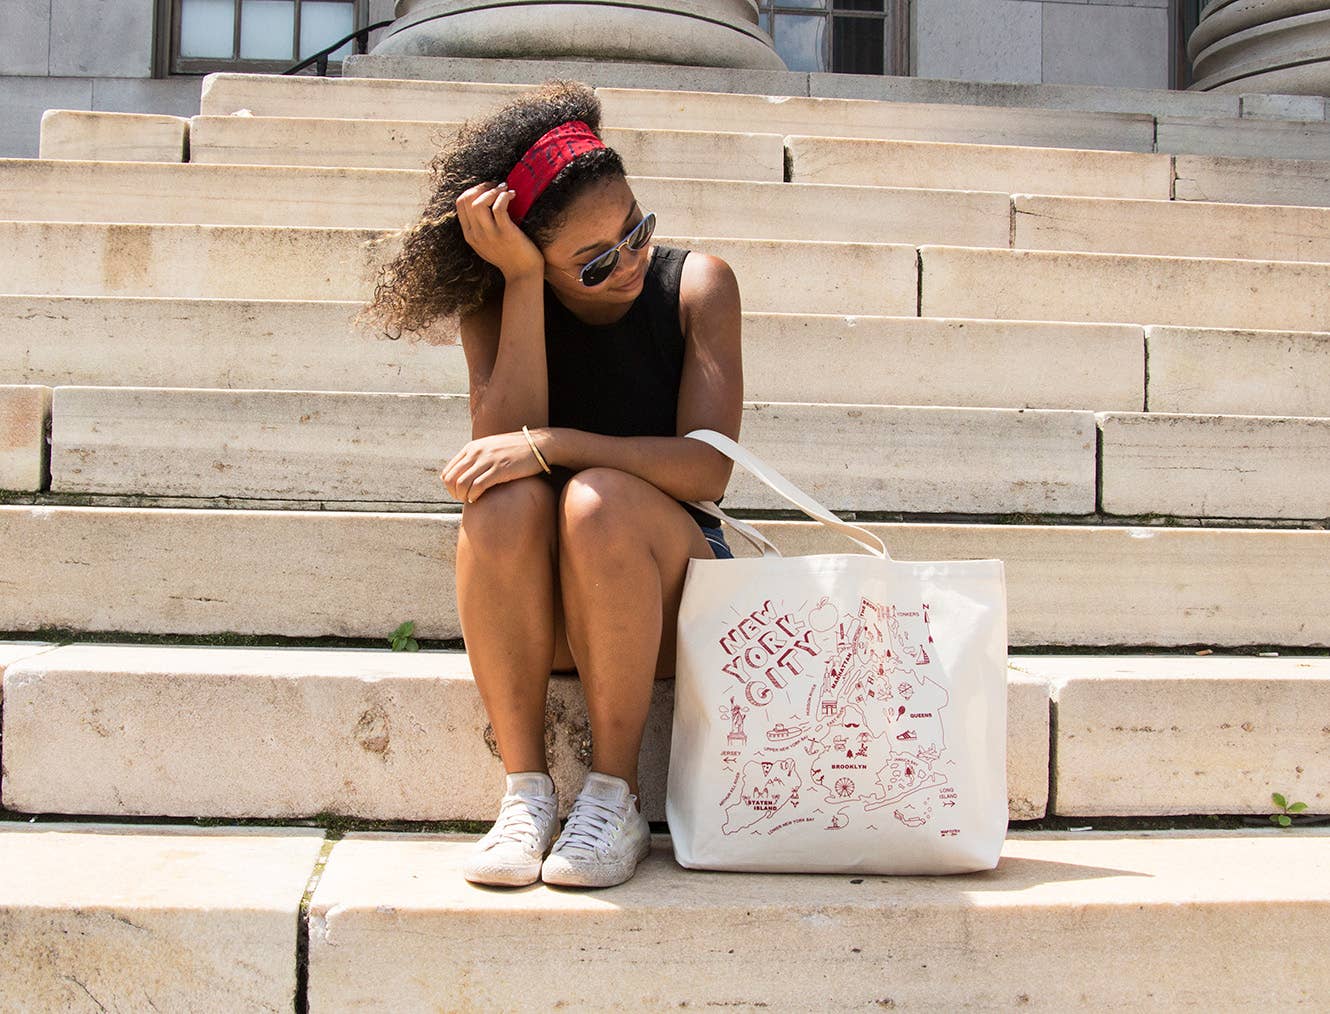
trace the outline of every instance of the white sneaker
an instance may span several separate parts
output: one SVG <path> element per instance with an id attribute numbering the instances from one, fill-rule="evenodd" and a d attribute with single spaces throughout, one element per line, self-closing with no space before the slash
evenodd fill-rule
<path id="1" fill-rule="evenodd" d="M 637 797 L 630 793 L 627 781 L 617 776 L 591 771 L 573 805 L 559 837 L 540 870 L 543 882 L 560 885 L 602 887 L 621 883 L 632 877 L 638 863 L 649 854 L 651 847 L 649 823 L 635 805 Z"/>
<path id="2" fill-rule="evenodd" d="M 469 882 L 519 886 L 534 883 L 539 879 L 543 856 L 559 828 L 557 794 L 553 781 L 544 771 L 507 773 L 505 791 L 498 816 L 489 832 L 477 841 L 463 868 L 463 875 Z"/>

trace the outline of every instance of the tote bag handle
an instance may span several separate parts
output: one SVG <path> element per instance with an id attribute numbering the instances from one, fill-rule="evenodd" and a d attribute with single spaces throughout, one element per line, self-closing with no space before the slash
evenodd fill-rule
<path id="1" fill-rule="evenodd" d="M 690 504 L 700 510 L 726 522 L 747 539 L 754 547 L 760 551 L 763 557 L 781 557 L 779 550 L 756 529 L 744 522 L 730 517 L 711 501 L 691 501 Z"/>
<path id="2" fill-rule="evenodd" d="M 886 560 L 891 559 L 882 540 L 871 532 L 837 518 L 825 507 L 809 496 L 772 468 L 762 462 L 739 444 L 724 434 L 710 429 L 695 429 L 684 435 L 708 444 L 727 456 L 816 520 L 850 538 L 868 550 L 873 555 Z M 775 546 L 750 525 L 728 516 L 713 501 L 691 501 L 690 505 L 731 525 L 761 551 L 764 557 L 781 555 Z"/>

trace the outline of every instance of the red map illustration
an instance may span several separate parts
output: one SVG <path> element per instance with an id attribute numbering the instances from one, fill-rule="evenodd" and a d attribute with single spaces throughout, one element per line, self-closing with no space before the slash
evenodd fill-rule
<path id="1" fill-rule="evenodd" d="M 956 791 L 938 765 L 947 763 L 944 718 L 949 694 L 929 673 L 937 674 L 926 602 L 909 611 L 861 597 L 855 610 L 843 612 L 825 597 L 788 611 L 767 600 L 761 608 L 740 618 L 720 639 L 733 688 L 717 711 L 729 723 L 718 761 L 733 777 L 721 800 L 723 833 L 775 833 L 784 827 L 816 821 L 829 830 L 889 818 L 911 828 L 927 825 L 937 809 L 956 805 Z"/>

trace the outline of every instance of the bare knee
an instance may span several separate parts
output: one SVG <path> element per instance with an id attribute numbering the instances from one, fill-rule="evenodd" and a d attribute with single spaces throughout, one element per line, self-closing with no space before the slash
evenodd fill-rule
<path id="1" fill-rule="evenodd" d="M 623 514 L 632 492 L 631 476 L 619 469 L 598 466 L 581 470 L 570 478 L 559 496 L 557 513 L 561 540 L 573 539 L 586 535 L 602 545 L 606 535 L 622 528 Z"/>
<path id="2" fill-rule="evenodd" d="M 549 544 L 554 535 L 555 521 L 556 492 L 543 478 L 528 476 L 490 487 L 474 502 L 463 504 L 459 544 L 464 541 L 470 551 L 494 557 L 530 551 L 537 544 Z"/>

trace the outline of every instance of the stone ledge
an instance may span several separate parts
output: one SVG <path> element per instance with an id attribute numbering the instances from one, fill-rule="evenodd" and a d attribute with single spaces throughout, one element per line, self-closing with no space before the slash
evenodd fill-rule
<path id="1" fill-rule="evenodd" d="M 31 813 L 286 818 L 333 814 L 372 820 L 493 820 L 503 788 L 503 770 L 465 652 L 134 645 L 83 642 L 14 660 L 4 671 L 4 782 L 0 789 L 5 809 Z M 1046 680 L 1015 672 L 1008 681 L 1007 766 L 1010 819 L 1042 818 L 1048 791 L 1049 707 Z M 565 817 L 592 757 L 585 696 L 577 675 L 550 675 L 545 746 Z M 671 679 L 654 681 L 639 770 L 642 808 L 649 820 L 663 821 L 675 683 Z"/>
<path id="2" fill-rule="evenodd" d="M 1056 409 L 1092 408 L 1099 411 L 1195 413 L 1330 417 L 1330 335 L 1326 332 L 940 317 L 744 312 L 745 392 L 755 400 Z M 345 301 L 0 295 L 0 374 L 21 384 L 422 393 L 464 393 L 468 372 L 454 321 L 443 323 L 423 340 L 396 340 L 349 324 L 360 303 Z M 891 357 L 891 371 L 854 368 L 881 356 Z M 162 346 L 179 353 L 174 359 L 161 356 Z M 787 369 L 792 360 L 805 364 L 800 372 Z"/>
<path id="3" fill-rule="evenodd" d="M 320 829 L 213 827 L 62 822 L 37 824 L 2 822 L 0 830 L 0 930 L 0 996 L 17 1011 L 66 1011 L 86 1008 L 90 1002 L 103 1010 L 147 1009 L 210 1012 L 293 1009 L 297 988 L 296 960 L 300 905 L 325 836 Z"/>
<path id="4" fill-rule="evenodd" d="M 11 294 L 320 300 L 367 299 L 372 294 L 376 267 L 395 252 L 397 239 L 380 230 L 324 228 L 0 221 L 0 292 Z M 744 306 L 750 310 L 775 312 L 914 315 L 917 309 L 917 252 L 914 245 L 747 239 L 706 239 L 657 233 L 654 239 L 660 244 L 707 250 L 728 261 L 742 280 Z"/>
<path id="5" fill-rule="evenodd" d="M 1330 319 L 1330 263 L 1070 252 L 957 246 L 713 238 L 659 234 L 659 243 L 708 251 L 729 261 L 741 281 L 746 309 L 757 312 L 945 317 L 1317 331 Z M 89 223 L 0 222 L 0 277 L 0 287 L 10 294 L 348 300 L 370 296 L 375 266 L 395 248 L 391 237 L 377 248 L 365 245 L 385 235 L 378 230 Z"/>
<path id="6" fill-rule="evenodd" d="M 1146 199 L 1122 199 L 1013 193 L 1013 220 L 1012 249 L 1023 249 L 1221 259 L 1317 262 L 1330 261 L 1330 208 Z"/>
<path id="7" fill-rule="evenodd" d="M 248 116 L 227 116 L 196 116 L 190 122 L 190 160 L 191 164 L 301 165 L 424 170 L 440 146 L 452 140 L 460 123 L 402 120 Z M 731 179 L 768 182 L 784 182 L 784 147 L 780 134 L 620 128 L 605 125 L 600 132 L 606 144 L 616 150 L 634 173 L 678 178 Z"/>
<path id="8" fill-rule="evenodd" d="M 0 669 L 4 674 L 5 808 L 22 812 L 287 818 L 324 814 L 386 820 L 490 820 L 502 787 L 502 771 L 465 652 L 81 643 L 9 652 L 0 641 Z M 1013 654 L 1008 657 L 1007 779 L 1010 818 L 1269 813 L 1275 790 L 1308 803 L 1312 813 L 1330 811 L 1330 724 L 1330 659 L 1319 656 Z M 546 745 L 565 815 L 590 760 L 585 696 L 576 675 L 550 675 Z M 662 821 L 675 681 L 655 681 L 642 750 L 641 806 L 650 820 Z"/>
<path id="9" fill-rule="evenodd" d="M 186 161 L 189 144 L 189 118 L 169 115 L 50 109 L 42 115 L 40 131 L 40 158 L 180 163 Z"/>
<path id="10" fill-rule="evenodd" d="M 1180 801 L 1190 813 L 1270 813 L 1273 791 L 1307 803 L 1310 814 L 1330 811 L 1330 657 L 1274 657 L 1208 656 L 1026 656 L 1012 658 L 1012 670 L 1047 681 L 1052 699 L 1054 777 L 1050 811 L 1067 816 L 1147 816 L 1179 812 Z"/>
<path id="11" fill-rule="evenodd" d="M 1158 119 L 1155 151 L 1179 154 L 1318 160 L 1330 160 L 1330 125 L 1324 121 L 1294 122 L 1247 117 L 1236 121 L 1227 121 L 1167 115 Z M 1234 129 L 1236 124 L 1241 124 L 1241 129 Z"/>
<path id="12" fill-rule="evenodd" d="M 38 491 L 46 485 L 49 472 L 49 454 L 48 433 L 51 420 L 53 392 L 50 387 L 39 385 L 7 385 L 0 382 L 0 490 L 19 491 Z"/>
<path id="13" fill-rule="evenodd" d="M 1099 497 L 1102 511 L 1118 515 L 1158 514 L 1242 517 L 1255 512 L 1279 517 L 1330 520 L 1330 417 L 1283 417 L 1151 412 L 1147 413 L 1096 413 L 1099 431 Z"/>
<path id="14" fill-rule="evenodd" d="M 465 882 L 459 868 L 479 835 L 356 832 L 329 843 L 318 829 L 58 823 L 0 825 L 0 868 L 23 868 L 31 875 L 0 880 L 0 920 L 8 945 L 0 955 L 0 987 L 39 1009 L 69 1009 L 94 996 L 105 1007 L 146 1001 L 160 1009 L 230 1011 L 237 1007 L 418 1009 L 455 1005 L 535 1011 L 557 1006 L 596 1011 L 720 1003 L 805 1011 L 810 995 L 829 1005 L 1074 1008 L 1086 1002 L 1255 1009 L 1269 1003 L 1269 969 L 1285 969 L 1279 995 L 1292 1005 L 1314 1005 L 1330 994 L 1326 962 L 1330 833 L 1323 830 L 1072 832 L 1009 831 L 995 870 L 945 876 L 750 874 L 683 869 L 673 859 L 668 834 L 653 835 L 653 850 L 627 882 L 606 889 L 491 888 Z M 496 961 L 493 940 L 520 932 L 527 963 L 542 979 L 538 995 L 510 961 Z M 308 988 L 298 987 L 298 933 L 308 933 Z M 306 889 L 312 888 L 307 928 L 296 914 Z"/>
<path id="15" fill-rule="evenodd" d="M 335 844 L 310 908 L 310 1008 L 363 1004 L 418 1010 L 458 1000 L 486 1009 L 547 1010 L 555 996 L 571 1009 L 600 1011 L 720 1004 L 799 1010 L 866 1007 L 1075 1009 L 1084 1006 L 1259 1008 L 1269 1003 L 1270 969 L 1285 969 L 1280 994 L 1289 1002 L 1314 1004 L 1330 995 L 1330 966 L 1321 959 L 1330 945 L 1330 833 L 1306 829 L 1295 832 L 1147 832 L 1129 837 L 1099 833 L 1009 833 L 996 869 L 980 873 L 930 877 L 726 873 L 681 869 L 662 835 L 630 881 L 607 889 L 481 887 L 462 880 L 459 868 L 475 837 L 350 834 Z M 495 961 L 494 939 L 520 934 L 524 968 L 539 969 L 539 991 L 506 960 Z"/>
<path id="16" fill-rule="evenodd" d="M 1319 330 L 1330 318 L 1330 264 L 1307 262 L 953 247 L 922 245 L 920 315 L 1165 324 L 1193 327 L 1282 330 Z"/>
<path id="17" fill-rule="evenodd" d="M 1318 206 L 1330 206 L 1330 165 L 1320 160 L 1292 158 L 1245 158 L 1233 156 L 1176 154 L 1175 159 L 1174 199 L 1179 200 L 1218 201 L 1237 203 Z"/>
<path id="18" fill-rule="evenodd" d="M 442 321 L 425 336 L 394 341 L 375 329 L 350 324 L 361 304 L 348 301 L 0 295 L 0 375 L 24 384 L 463 394 L 468 388 L 468 372 L 455 318 Z M 742 321 L 745 394 L 754 400 L 1058 409 L 1141 410 L 1145 404 L 1142 327 L 1133 325 L 835 314 L 762 313 L 746 309 Z M 1189 332 L 1176 354 L 1204 345 L 1211 378 L 1222 369 L 1240 376 L 1259 362 L 1266 370 L 1285 371 L 1293 352 L 1254 335 Z M 1321 397 L 1330 383 L 1319 384 L 1315 372 L 1301 373 L 1303 397 Z M 1255 388 L 1248 397 L 1279 402 L 1287 391 Z M 861 364 L 890 356 L 891 370 L 864 370 Z M 1248 405 L 1235 414 L 1317 414 L 1303 411 L 1261 413 Z M 1315 349 L 1298 345 L 1299 363 L 1305 367 Z M 1204 408 L 1205 390 L 1190 392 Z M 1322 336 L 1307 334 L 1301 343 L 1313 342 Z"/>
<path id="19" fill-rule="evenodd" d="M 385 638 L 406 619 L 415 619 L 417 638 L 459 638 L 453 582 L 458 513 L 0 505 L 0 570 L 18 591 L 0 598 L 0 630 L 15 632 L 61 628 L 140 633 Z M 1330 647 L 1322 617 L 1330 591 L 1330 531 L 1284 528 L 892 522 L 858 521 L 883 538 L 896 562 L 999 558 L 1005 562 L 1010 615 L 1009 644 L 1071 646 L 1273 645 Z M 786 555 L 853 553 L 856 544 L 815 521 L 750 519 Z M 758 551 L 731 530 L 729 540 L 740 564 Z"/>
<path id="20" fill-rule="evenodd" d="M 393 56 L 373 53 L 348 57 L 343 63 L 343 77 L 537 84 L 551 76 L 576 78 L 594 86 L 865 99 L 887 102 L 918 102 L 1015 107 L 1057 108 L 1096 111 L 1223 117 L 1240 115 L 1239 95 L 1158 89 L 1046 83 L 987 82 L 894 75 L 879 76 L 825 72 L 759 71 L 637 63 L 627 65 L 569 60 L 517 60 L 451 57 Z M 1307 110 L 1300 106 L 1289 110 L 1302 119 Z M 1264 113 L 1270 115 L 1281 108 L 1273 103 Z"/>
<path id="21" fill-rule="evenodd" d="M 53 389 L 51 491 L 271 499 L 394 500 L 456 504 L 438 475 L 451 454 L 470 440 L 471 426 L 467 395 L 62 386 Z M 743 402 L 744 444 L 832 510 L 1087 515 L 1095 510 L 1095 417 L 1085 410 L 765 402 Z M 735 468 L 724 497 L 730 510 L 784 509 L 789 501 L 741 468 Z M 884 467 L 883 446 L 919 449 Z"/>
<path id="22" fill-rule="evenodd" d="M 1146 152 L 1154 151 L 1155 118 L 1142 114 L 924 103 L 877 103 L 863 100 L 781 95 L 667 91 L 598 87 L 604 123 L 626 128 L 651 129 L 667 124 L 674 129 L 998 143 Z M 441 82 L 218 73 L 205 76 L 200 114 L 226 116 L 245 109 L 255 116 L 333 117 L 424 120 L 462 120 L 485 115 L 529 88 L 523 85 L 467 81 Z"/>

